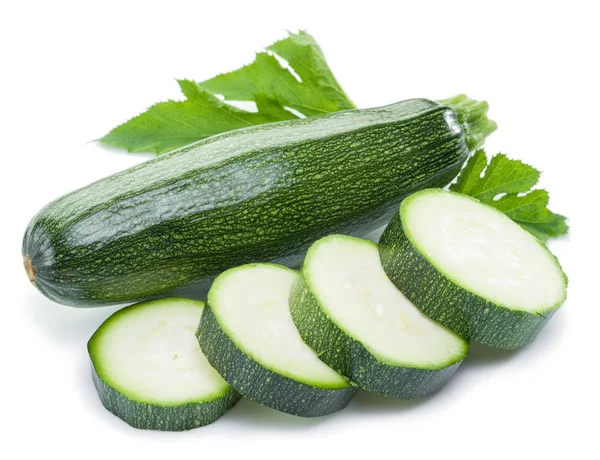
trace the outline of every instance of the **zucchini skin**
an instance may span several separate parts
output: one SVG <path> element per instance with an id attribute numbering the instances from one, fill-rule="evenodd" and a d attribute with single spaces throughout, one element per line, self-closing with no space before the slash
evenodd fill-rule
<path id="1" fill-rule="evenodd" d="M 350 385 L 344 388 L 330 389 L 314 387 L 274 372 L 268 369 L 254 360 L 238 348 L 220 326 L 209 305 L 203 312 L 200 324 L 196 334 L 201 348 L 213 368 L 218 371 L 221 377 L 245 397 L 261 404 L 286 413 L 303 417 L 317 417 L 331 414 L 345 408 L 357 391 L 356 387 Z"/>
<path id="2" fill-rule="evenodd" d="M 462 360 L 450 363 L 446 366 L 439 369 L 422 369 L 394 366 L 378 360 L 358 341 L 349 336 L 336 325 L 323 310 L 308 286 L 303 275 L 293 287 L 290 297 L 290 311 L 294 322 L 304 341 L 319 354 L 320 359 L 340 374 L 347 377 L 361 388 L 374 393 L 401 399 L 414 399 L 428 396 L 440 390 L 460 366 Z M 464 350 L 466 355 L 468 347 Z"/>
<path id="3" fill-rule="evenodd" d="M 423 99 L 413 99 L 381 108 L 345 111 L 314 118 L 299 119 L 241 129 L 209 138 L 98 181 L 62 197 L 46 206 L 32 219 L 25 233 L 22 251 L 33 284 L 50 299 L 71 306 L 99 306 L 136 301 L 167 293 L 181 287 L 206 282 L 230 267 L 258 261 L 295 266 L 311 243 L 328 233 L 363 235 L 386 223 L 404 197 L 420 189 L 447 185 L 457 174 L 470 153 L 455 111 L 448 107 Z"/>
<path id="4" fill-rule="evenodd" d="M 389 278 L 417 308 L 430 318 L 472 341 L 499 348 L 512 349 L 524 346 L 533 341 L 561 305 L 542 313 L 513 310 L 497 305 L 463 288 L 449 279 L 428 260 L 410 241 L 403 229 L 401 211 L 398 210 L 381 236 L 379 243 L 380 256 L 383 268 Z"/>
<path id="5" fill-rule="evenodd" d="M 176 406 L 163 406 L 152 404 L 147 404 L 131 400 L 104 382 L 99 376 L 92 365 L 92 377 L 102 404 L 107 410 L 121 419 L 134 428 L 164 431 L 184 431 L 208 425 L 218 419 L 241 399 L 241 395 L 233 389 L 211 401 L 200 403 L 193 403 Z"/>

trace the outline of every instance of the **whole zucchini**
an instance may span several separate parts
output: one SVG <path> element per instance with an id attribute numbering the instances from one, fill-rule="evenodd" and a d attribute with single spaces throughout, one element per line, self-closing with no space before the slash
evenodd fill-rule
<path id="1" fill-rule="evenodd" d="M 206 281 L 230 267 L 257 261 L 295 265 L 311 243 L 330 232 L 362 236 L 384 224 L 396 210 L 402 198 L 420 189 L 447 185 L 457 174 L 470 153 L 496 126 L 486 118 L 487 104 L 461 96 L 440 103 L 423 99 L 414 99 L 379 108 L 339 112 L 320 117 L 300 119 L 246 128 L 211 137 L 98 181 L 49 203 L 32 219 L 25 233 L 22 249 L 26 271 L 33 284 L 49 299 L 72 306 L 94 306 L 128 302 L 166 293 L 177 288 Z"/>

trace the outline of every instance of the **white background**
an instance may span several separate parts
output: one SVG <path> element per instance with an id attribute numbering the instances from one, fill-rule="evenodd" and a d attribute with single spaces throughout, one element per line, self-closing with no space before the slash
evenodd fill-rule
<path id="1" fill-rule="evenodd" d="M 599 458 L 597 413 L 600 409 L 598 263 L 598 200 L 600 108 L 598 58 L 599 34 L 594 2 L 407 2 L 353 1 L 201 2 L 125 2 L 3 2 L 0 11 L 0 180 L 2 209 L 0 247 L 1 322 L 0 337 L 0 458 L 7 458 L 163 458 L 238 458 L 243 455 L 265 458 L 373 458 L 381 454 L 394 458 Z M 503 151 L 543 170 L 541 185 L 551 192 L 551 209 L 570 216 L 571 234 L 550 244 L 570 278 L 569 299 L 533 344 L 518 352 L 506 353 L 477 345 L 454 379 L 438 394 L 425 401 L 403 402 L 360 393 L 345 410 L 327 418 L 308 420 L 282 414 L 244 400 L 213 425 L 183 433 L 139 432 L 102 409 L 91 380 L 85 343 L 96 328 L 116 308 L 74 309 L 49 302 L 30 285 L 22 268 L 20 244 L 27 222 L 41 206 L 62 194 L 148 158 L 106 149 L 90 141 L 155 102 L 180 97 L 175 78 L 204 79 L 251 61 L 254 52 L 298 28 L 305 28 L 317 38 L 342 86 L 359 107 L 382 105 L 413 97 L 443 98 L 462 92 L 490 103 L 490 115 L 500 127 L 487 144 L 488 153 Z"/>

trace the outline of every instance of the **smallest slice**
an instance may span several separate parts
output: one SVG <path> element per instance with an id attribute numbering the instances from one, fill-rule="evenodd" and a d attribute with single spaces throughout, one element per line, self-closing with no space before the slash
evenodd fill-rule
<path id="1" fill-rule="evenodd" d="M 543 243 L 498 210 L 471 197 L 439 189 L 427 189 L 414 194 L 404 200 L 380 239 L 380 254 L 384 270 L 397 287 L 426 315 L 471 340 L 500 348 L 516 348 L 527 344 L 534 339 L 566 298 L 567 280 L 557 260 Z"/>
<path id="2" fill-rule="evenodd" d="M 108 410 L 135 428 L 168 431 L 181 431 L 210 424 L 220 417 L 242 397 L 211 367 L 197 343 L 195 332 L 203 311 L 204 302 L 173 297 L 139 303 L 118 311 L 108 318 L 93 335 L 88 343 L 88 349 L 93 367 L 93 379 L 102 403 Z"/>
<path id="3" fill-rule="evenodd" d="M 318 241 L 309 249 L 302 270 L 302 277 L 294 287 L 290 300 L 292 317 L 303 339 L 319 353 L 319 358 L 364 389 L 376 393 L 403 399 L 423 397 L 439 390 L 456 370 L 468 352 L 468 341 L 426 317 L 395 287 L 385 274 L 380 262 L 377 244 L 363 239 L 340 235 L 331 235 Z"/>
<path id="4" fill-rule="evenodd" d="M 324 416 L 344 408 L 357 391 L 348 381 L 320 360 L 315 352 L 302 340 L 291 318 L 288 301 L 291 289 L 299 277 L 298 272 L 276 264 L 250 264 L 227 270 L 216 278 L 208 294 L 208 307 L 204 313 L 197 333 L 200 345 L 212 366 L 238 391 L 247 398 L 269 407 L 291 414 L 306 417 Z"/>

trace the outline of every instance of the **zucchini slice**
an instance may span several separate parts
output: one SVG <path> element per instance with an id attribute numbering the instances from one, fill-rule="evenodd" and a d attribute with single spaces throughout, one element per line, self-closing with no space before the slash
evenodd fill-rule
<path id="1" fill-rule="evenodd" d="M 284 412 L 305 417 L 312 417 L 326 415 L 344 408 L 357 391 L 348 381 L 322 362 L 314 351 L 303 342 L 291 318 L 288 301 L 291 288 L 300 275 L 295 271 L 275 264 L 250 264 L 228 270 L 216 278 L 208 294 L 208 307 L 204 312 L 197 334 L 200 345 L 209 362 L 236 390 L 246 397 L 259 403 Z"/>
<path id="2" fill-rule="evenodd" d="M 404 399 L 423 397 L 440 389 L 458 367 L 468 352 L 468 343 L 461 337 L 423 315 L 389 280 L 382 269 L 376 243 L 350 236 L 332 235 L 315 242 L 309 250 L 302 269 L 302 276 L 293 289 L 290 301 L 292 317 L 303 339 L 319 353 L 319 358 L 364 389 L 376 393 Z"/>
<path id="3" fill-rule="evenodd" d="M 501 348 L 516 348 L 531 342 L 566 298 L 567 279 L 558 262 L 544 244 L 501 212 L 470 197 L 440 189 L 430 189 L 416 193 L 405 199 L 380 239 L 380 252 L 384 270 L 397 287 L 427 316 L 474 341 Z"/>
<path id="4" fill-rule="evenodd" d="M 202 315 L 204 302 L 172 297 L 139 303 L 116 312 L 105 321 L 89 340 L 88 349 L 93 367 L 93 379 L 102 403 L 105 408 L 135 428 L 168 431 L 181 431 L 210 424 L 221 416 L 242 397 L 212 368 L 198 346 L 194 333 Z"/>

